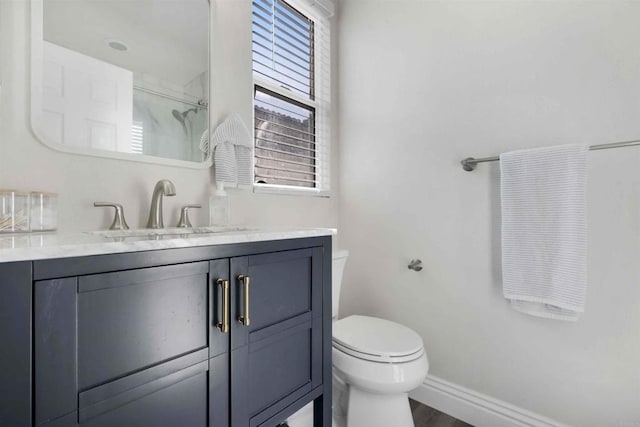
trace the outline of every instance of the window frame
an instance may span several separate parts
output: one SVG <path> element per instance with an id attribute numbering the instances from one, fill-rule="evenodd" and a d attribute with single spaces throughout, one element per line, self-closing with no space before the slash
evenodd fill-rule
<path id="1" fill-rule="evenodd" d="M 306 97 L 295 90 L 277 85 L 253 70 L 253 59 L 252 59 L 253 93 L 252 104 L 252 132 L 254 152 L 253 157 L 253 192 L 259 193 L 286 194 L 300 196 L 331 197 L 330 178 L 331 112 L 329 99 L 321 100 L 317 98 L 318 89 L 321 85 L 325 88 L 325 92 L 330 92 L 331 84 L 330 71 L 326 77 L 319 71 L 322 67 L 320 50 L 330 52 L 330 42 L 321 39 L 322 33 L 317 30 L 319 25 L 323 26 L 323 30 L 330 35 L 330 28 L 329 19 L 305 6 L 304 1 L 288 0 L 277 0 L 283 3 L 294 12 L 313 22 L 314 26 L 311 61 L 312 67 L 311 73 L 313 81 L 311 93 Z M 316 167 L 315 187 L 308 187 L 278 184 L 257 183 L 255 169 L 256 157 L 255 150 L 257 146 L 255 125 L 256 115 L 256 92 L 260 88 L 263 93 L 271 94 L 289 101 L 294 104 L 300 104 L 314 111 L 315 156 L 314 163 Z M 330 68 L 330 63 L 325 65 Z M 321 164 L 324 157 L 324 165 Z"/>

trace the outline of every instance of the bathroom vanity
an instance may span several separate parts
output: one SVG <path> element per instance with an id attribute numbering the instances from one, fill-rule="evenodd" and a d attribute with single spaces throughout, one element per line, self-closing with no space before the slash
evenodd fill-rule
<path id="1" fill-rule="evenodd" d="M 314 401 L 315 426 L 331 426 L 331 230 L 298 230 L 286 232 L 240 232 L 151 240 L 147 238 L 111 239 L 98 236 L 82 236 L 79 243 L 59 237 L 45 244 L 23 243 L 0 251 L 0 425 L 21 426 L 277 426 L 309 402 Z"/>

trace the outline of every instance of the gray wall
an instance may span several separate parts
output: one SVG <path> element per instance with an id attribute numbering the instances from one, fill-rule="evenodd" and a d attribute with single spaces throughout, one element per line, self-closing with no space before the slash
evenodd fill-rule
<path id="1" fill-rule="evenodd" d="M 531 317 L 512 310 L 501 294 L 499 165 L 483 164 L 473 173 L 462 172 L 458 161 L 468 156 L 487 156 L 522 148 L 574 143 L 592 144 L 640 138 L 640 54 L 638 50 L 640 3 L 620 1 L 601 2 L 345 0 L 340 10 L 340 70 L 341 245 L 352 252 L 345 271 L 341 314 L 366 313 L 386 317 L 409 325 L 422 335 L 431 363 L 430 372 L 441 378 L 574 426 L 611 426 L 640 421 L 640 271 L 640 148 L 629 148 L 589 153 L 589 281 L 586 312 L 576 324 Z M 425 262 L 421 274 L 407 271 L 408 260 L 417 256 Z"/>

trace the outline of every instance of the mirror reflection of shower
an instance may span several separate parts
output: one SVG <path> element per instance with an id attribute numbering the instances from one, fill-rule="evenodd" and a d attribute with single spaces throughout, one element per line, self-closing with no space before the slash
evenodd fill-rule
<path id="1" fill-rule="evenodd" d="M 159 82 L 142 81 L 134 85 L 134 99 L 133 118 L 138 124 L 138 128 L 134 129 L 140 136 L 140 151 L 145 155 L 168 157 L 181 160 L 202 161 L 207 157 L 208 153 L 204 153 L 200 148 L 201 136 L 207 134 L 208 124 L 208 99 L 201 97 L 208 92 L 206 73 L 202 78 L 198 77 L 192 85 L 185 85 L 169 87 L 169 83 L 165 83 L 165 88 Z"/>
<path id="2" fill-rule="evenodd" d="M 197 106 L 193 107 L 181 112 L 176 109 L 171 109 L 172 116 L 181 124 L 185 137 L 188 142 L 195 141 L 199 141 L 199 147 L 202 152 L 203 158 L 204 160 L 208 153 L 209 146 L 208 145 L 208 129 L 206 129 L 199 135 L 194 129 L 192 120 L 189 116 L 191 112 L 196 116 L 201 108 L 207 112 L 208 104 L 205 100 L 201 99 L 197 101 Z"/>

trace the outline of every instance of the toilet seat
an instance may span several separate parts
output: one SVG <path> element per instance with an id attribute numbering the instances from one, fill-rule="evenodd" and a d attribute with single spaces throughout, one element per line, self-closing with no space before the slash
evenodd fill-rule
<path id="1" fill-rule="evenodd" d="M 412 354 L 400 356 L 389 356 L 370 354 L 348 348 L 339 344 L 340 343 L 333 342 L 333 348 L 358 359 L 382 363 L 401 363 L 410 362 L 419 358 L 424 354 L 424 348 Z"/>
<path id="2" fill-rule="evenodd" d="M 423 343 L 419 335 L 408 327 L 386 320 L 373 317 L 355 315 L 336 321 L 333 325 L 333 347 L 338 350 L 357 358 L 380 363 L 401 363 L 413 361 L 421 357 L 424 353 Z"/>

